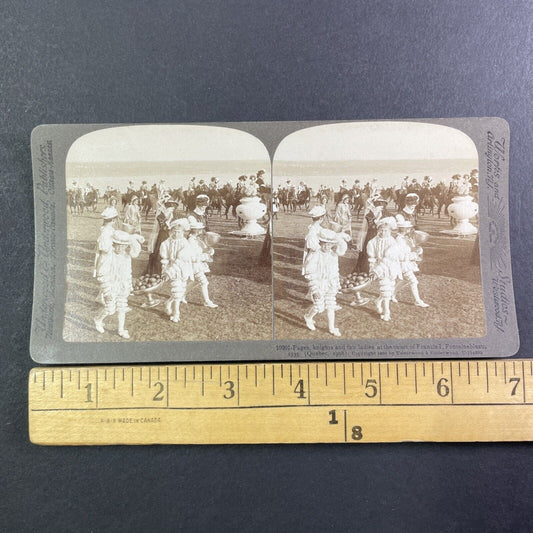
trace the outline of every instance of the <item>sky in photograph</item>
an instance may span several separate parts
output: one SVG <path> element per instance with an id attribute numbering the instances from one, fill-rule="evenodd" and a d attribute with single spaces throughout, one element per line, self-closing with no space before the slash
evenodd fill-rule
<path id="1" fill-rule="evenodd" d="M 150 185 L 164 178 L 171 188 L 186 187 L 191 177 L 207 180 L 214 176 L 223 182 L 230 181 L 235 182 L 240 174 L 251 175 L 262 169 L 270 176 L 270 159 L 264 144 L 254 136 L 242 131 L 231 128 L 195 125 L 143 125 L 139 126 L 123 126 L 103 129 L 85 135 L 74 142 L 67 155 L 66 168 L 67 187 L 71 187 L 74 180 L 83 184 L 89 183 L 102 190 L 108 185 L 124 191 L 131 179 L 137 188 L 145 179 Z"/>
<path id="2" fill-rule="evenodd" d="M 447 181 L 456 173 L 467 173 L 478 166 L 477 150 L 472 140 L 464 133 L 456 129 L 440 125 L 423 123 L 382 121 L 384 122 L 368 122 L 329 124 L 300 130 L 286 137 L 280 144 L 275 153 L 273 173 L 275 186 L 288 180 L 302 180 L 315 189 L 324 184 L 337 189 L 342 179 L 346 179 L 351 186 L 356 178 L 364 183 L 375 177 L 380 185 L 384 187 L 399 185 L 404 175 L 421 180 L 427 175 L 432 176 L 434 182 Z"/>

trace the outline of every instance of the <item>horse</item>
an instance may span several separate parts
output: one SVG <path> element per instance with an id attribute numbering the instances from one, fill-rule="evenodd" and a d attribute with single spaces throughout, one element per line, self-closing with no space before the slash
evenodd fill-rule
<path id="1" fill-rule="evenodd" d="M 219 189 L 211 188 L 207 193 L 210 200 L 209 205 L 206 211 L 209 217 L 217 210 L 220 218 L 222 215 L 222 198 Z"/>
<path id="2" fill-rule="evenodd" d="M 92 208 L 92 211 L 95 212 L 97 208 L 98 202 L 98 193 L 96 190 L 92 190 L 85 194 L 84 202 L 87 207 L 87 209 Z"/>
<path id="3" fill-rule="evenodd" d="M 422 188 L 419 192 L 420 201 L 417 209 L 419 213 L 425 214 L 427 209 L 431 215 L 434 215 L 434 211 L 438 206 L 438 202 L 436 190 L 436 186 L 432 188 Z"/>
<path id="4" fill-rule="evenodd" d="M 85 205 L 85 199 L 84 194 L 81 189 L 76 189 L 78 190 L 72 191 L 71 200 L 71 213 L 76 214 L 83 214 Z"/>
<path id="5" fill-rule="evenodd" d="M 296 204 L 301 210 L 303 206 L 305 210 L 309 209 L 310 202 L 312 194 L 311 195 L 311 190 L 309 187 L 305 187 L 305 189 L 301 190 L 296 196 L 294 207 L 295 211 Z"/>
<path id="6" fill-rule="evenodd" d="M 367 193 L 360 189 L 354 188 L 356 189 L 352 189 L 352 198 L 351 202 L 352 204 L 352 208 L 357 214 L 357 221 L 360 217 L 361 211 L 364 213 L 366 208 L 368 197 Z"/>

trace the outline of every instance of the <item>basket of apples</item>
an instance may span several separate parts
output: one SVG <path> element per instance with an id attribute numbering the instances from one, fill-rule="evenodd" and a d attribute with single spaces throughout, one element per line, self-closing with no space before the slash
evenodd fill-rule
<path id="1" fill-rule="evenodd" d="M 138 279 L 133 282 L 133 290 L 134 294 L 139 295 L 149 293 L 157 289 L 162 285 L 164 280 L 161 275 L 157 274 L 145 274 Z"/>
<path id="2" fill-rule="evenodd" d="M 341 290 L 344 292 L 356 292 L 360 291 L 368 286 L 372 281 L 372 279 L 368 273 L 353 273 L 341 279 Z"/>

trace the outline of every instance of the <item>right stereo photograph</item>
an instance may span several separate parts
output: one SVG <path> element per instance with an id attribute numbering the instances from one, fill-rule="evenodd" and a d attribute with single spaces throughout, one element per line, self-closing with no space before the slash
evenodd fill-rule
<path id="1" fill-rule="evenodd" d="M 331 124 L 310 127 L 291 134 L 280 143 L 274 155 L 272 200 L 274 295 L 274 339 L 410 339 L 482 337 L 486 334 L 478 235 L 478 154 L 474 142 L 464 133 L 451 127 L 425 123 L 385 121 Z"/>

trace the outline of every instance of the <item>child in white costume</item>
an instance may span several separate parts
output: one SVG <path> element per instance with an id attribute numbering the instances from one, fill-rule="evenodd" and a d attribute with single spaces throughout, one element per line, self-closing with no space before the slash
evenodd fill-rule
<path id="1" fill-rule="evenodd" d="M 169 238 L 161 243 L 160 251 L 162 271 L 163 277 L 170 280 L 171 284 L 171 297 L 167 300 L 166 309 L 171 321 L 176 322 L 180 321 L 180 312 L 179 307 L 185 296 L 187 281 L 193 279 L 192 256 L 191 248 L 185 234 L 190 228 L 188 220 L 184 218 L 180 218 L 170 223 L 169 228 Z"/>
<path id="2" fill-rule="evenodd" d="M 394 296 L 395 287 L 397 279 L 403 279 L 401 270 L 400 259 L 400 251 L 395 239 L 392 235 L 392 229 L 396 227 L 396 220 L 392 217 L 387 217 L 380 220 L 378 224 L 378 232 L 376 236 L 368 242 L 367 249 L 370 271 L 371 276 L 378 279 L 380 295 L 376 301 L 376 306 L 381 319 L 385 321 L 390 321 L 391 317 L 390 312 L 390 302 Z"/>
<path id="3" fill-rule="evenodd" d="M 303 272 L 309 287 L 308 295 L 313 303 L 304 316 L 307 327 L 314 331 L 316 327 L 313 319 L 316 314 L 327 310 L 329 332 L 335 336 L 340 336 L 341 332 L 335 326 L 336 295 L 340 288 L 338 257 L 344 255 L 347 249 L 345 234 L 335 232 L 322 227 L 318 233 L 319 249 L 308 253 L 304 264 Z"/>
<path id="4" fill-rule="evenodd" d="M 105 332 L 103 322 L 106 317 L 117 313 L 118 321 L 118 334 L 125 339 L 130 338 L 129 332 L 125 329 L 125 317 L 128 307 L 128 297 L 132 289 L 132 259 L 138 256 L 141 250 L 141 245 L 144 239 L 141 235 L 132 235 L 120 230 L 114 230 L 112 237 L 112 250 L 104 263 L 105 267 L 98 272 L 104 301 L 104 307 L 94 318 L 95 328 L 101 333 Z"/>
<path id="5" fill-rule="evenodd" d="M 97 240 L 93 276 L 96 278 L 99 285 L 99 294 L 95 300 L 105 306 L 104 293 L 104 287 L 107 282 L 107 278 L 111 267 L 111 263 L 113 247 L 113 242 L 112 238 L 113 234 L 116 229 L 116 222 L 118 215 L 117 210 L 113 207 L 108 207 L 103 210 L 101 216 L 104 220 L 100 230 L 100 234 Z"/>
<path id="6" fill-rule="evenodd" d="M 400 253 L 400 261 L 403 278 L 409 285 L 415 301 L 414 305 L 425 308 L 430 306 L 420 298 L 418 288 L 418 281 L 414 272 L 419 272 L 418 262 L 420 262 L 423 251 L 421 247 L 416 245 L 415 241 L 412 235 L 412 223 L 399 214 L 396 217 L 397 221 L 398 233 L 396 240 Z"/>
<path id="7" fill-rule="evenodd" d="M 306 234 L 302 264 L 302 275 L 305 275 L 305 267 L 306 259 L 309 253 L 318 251 L 320 248 L 320 244 L 318 236 L 320 231 L 323 229 L 322 224 L 326 215 L 326 209 L 321 205 L 317 205 L 310 210 L 308 214 L 312 217 L 312 223 L 308 227 L 308 233 Z"/>
<path id="8" fill-rule="evenodd" d="M 205 306 L 211 308 L 216 308 L 219 306 L 210 300 L 208 289 L 208 281 L 206 275 L 210 270 L 208 264 L 213 261 L 214 249 L 206 243 L 204 238 L 205 232 L 205 225 L 196 221 L 191 221 L 190 226 L 191 232 L 188 240 L 192 256 L 192 267 L 194 278 L 201 286 Z"/>
<path id="9" fill-rule="evenodd" d="M 141 234 L 141 216 L 139 204 L 139 198 L 135 195 L 133 195 L 130 200 L 125 212 L 124 219 L 124 223 L 129 225 L 133 227 L 135 232 Z"/>
<path id="10" fill-rule="evenodd" d="M 335 221 L 342 226 L 342 231 L 346 232 L 350 237 L 351 240 L 352 236 L 352 216 L 350 206 L 350 197 L 348 194 L 344 194 L 341 201 L 337 206 L 335 214 Z"/>

